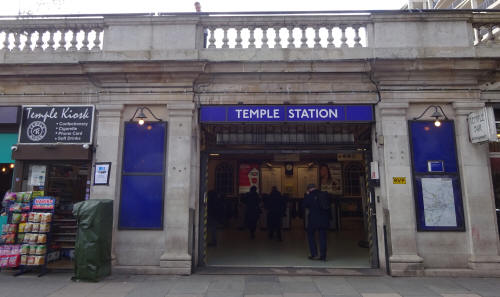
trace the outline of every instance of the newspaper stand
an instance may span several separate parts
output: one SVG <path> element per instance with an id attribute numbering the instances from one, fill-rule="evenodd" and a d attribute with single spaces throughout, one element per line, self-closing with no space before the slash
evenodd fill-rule
<path id="1" fill-rule="evenodd" d="M 20 270 L 15 276 L 36 270 L 40 270 L 39 278 L 48 272 L 47 265 L 48 256 L 51 239 L 52 223 L 54 215 L 55 203 L 55 198 L 46 196 L 34 198 L 32 202 L 31 212 L 29 214 L 29 222 L 32 227 L 25 234 L 21 250 Z"/>
<path id="2" fill-rule="evenodd" d="M 20 263 L 20 241 L 22 241 L 24 237 L 24 230 L 20 230 L 19 226 L 25 223 L 29 212 L 31 208 L 31 200 L 32 192 L 20 192 L 16 193 L 12 192 L 7 192 L 4 198 L 3 204 L 5 212 L 7 215 L 7 224 L 2 226 L 2 236 L 0 246 L 0 270 L 6 268 L 11 269 L 18 268 Z"/>

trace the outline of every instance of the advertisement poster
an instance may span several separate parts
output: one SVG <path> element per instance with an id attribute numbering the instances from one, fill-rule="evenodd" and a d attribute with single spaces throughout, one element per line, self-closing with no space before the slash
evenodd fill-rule
<path id="1" fill-rule="evenodd" d="M 96 163 L 95 167 L 94 178 L 94 185 L 109 185 L 109 177 L 111 162 L 99 162 L 101 163 Z"/>
<path id="2" fill-rule="evenodd" d="M 259 185 L 260 174 L 259 171 L 259 164 L 240 164 L 239 169 L 239 193 L 245 193 L 249 192 L 252 186 L 257 186 L 257 192 L 260 192 Z"/>
<path id="3" fill-rule="evenodd" d="M 342 194 L 342 170 L 341 163 L 322 163 L 319 167 L 319 179 L 320 189 L 329 193 L 338 195 Z"/>
<path id="4" fill-rule="evenodd" d="M 30 165 L 30 175 L 29 184 L 32 186 L 44 186 L 45 182 L 46 170 L 46 166 L 42 165 Z"/>

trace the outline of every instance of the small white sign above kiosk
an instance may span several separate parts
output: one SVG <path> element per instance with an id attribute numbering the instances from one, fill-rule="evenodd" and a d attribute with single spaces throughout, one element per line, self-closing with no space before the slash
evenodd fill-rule
<path id="1" fill-rule="evenodd" d="M 468 120 L 470 141 L 473 143 L 490 142 L 497 142 L 498 140 L 495 123 L 495 119 L 493 109 L 492 107 L 485 107 L 480 110 L 472 113 L 468 115 Z"/>

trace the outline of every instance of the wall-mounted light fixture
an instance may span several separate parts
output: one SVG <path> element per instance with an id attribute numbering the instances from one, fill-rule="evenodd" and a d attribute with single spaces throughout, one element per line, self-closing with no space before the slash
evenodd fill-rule
<path id="1" fill-rule="evenodd" d="M 134 121 L 136 119 L 139 125 L 144 125 L 146 119 L 148 118 L 144 112 L 144 110 L 148 111 L 154 119 L 158 121 L 162 121 L 163 120 L 159 118 L 154 115 L 154 114 L 148 107 L 144 106 L 141 106 L 136 109 L 136 110 L 130 121 Z"/>
<path id="2" fill-rule="evenodd" d="M 441 125 L 441 123 L 440 118 L 444 117 L 445 120 L 448 120 L 448 118 L 441 107 L 437 105 L 429 105 L 422 113 L 422 114 L 417 117 L 413 118 L 413 120 L 418 120 L 423 117 L 428 110 L 432 108 L 434 108 L 434 112 L 429 116 L 432 117 L 435 119 L 434 124 L 436 127 L 440 127 Z"/>

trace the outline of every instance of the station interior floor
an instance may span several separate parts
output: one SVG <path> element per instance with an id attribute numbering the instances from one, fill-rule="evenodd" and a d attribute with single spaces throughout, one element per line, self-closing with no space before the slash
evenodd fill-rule
<path id="1" fill-rule="evenodd" d="M 217 230 L 217 245 L 207 247 L 207 266 L 239 267 L 317 267 L 340 268 L 370 268 L 369 259 L 369 249 L 358 246 L 358 241 L 366 239 L 363 229 L 363 218 L 343 218 L 341 231 L 328 230 L 327 261 L 308 260 L 309 250 L 307 240 L 307 235 L 303 227 L 303 221 L 299 217 L 292 220 L 290 229 L 282 231 L 282 241 L 268 238 L 267 230 L 258 227 L 255 239 L 251 239 L 247 230 L 235 227 L 224 227 L 220 226 Z"/>

